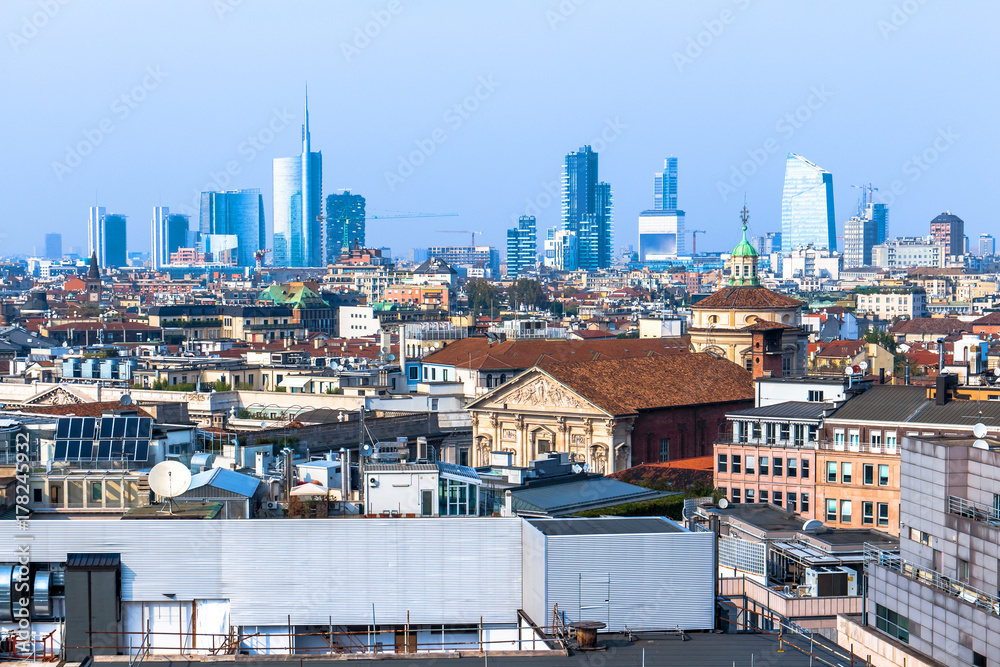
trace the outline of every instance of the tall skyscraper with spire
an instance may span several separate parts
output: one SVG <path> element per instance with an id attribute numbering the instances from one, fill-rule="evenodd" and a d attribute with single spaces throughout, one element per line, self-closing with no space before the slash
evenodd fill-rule
<path id="1" fill-rule="evenodd" d="M 295 157 L 275 158 L 273 164 L 273 204 L 274 236 L 273 261 L 275 266 L 292 267 L 318 267 L 324 264 L 324 250 L 322 242 L 322 152 L 312 152 L 309 128 L 308 93 L 306 92 L 301 154 Z"/>

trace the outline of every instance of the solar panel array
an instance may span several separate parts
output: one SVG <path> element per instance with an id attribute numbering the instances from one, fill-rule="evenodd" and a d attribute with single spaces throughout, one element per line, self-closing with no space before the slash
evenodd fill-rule
<path id="1" fill-rule="evenodd" d="M 65 417 L 57 420 L 54 460 L 61 461 L 134 461 L 145 462 L 149 457 L 149 443 L 152 431 L 152 419 L 148 417 Z"/>

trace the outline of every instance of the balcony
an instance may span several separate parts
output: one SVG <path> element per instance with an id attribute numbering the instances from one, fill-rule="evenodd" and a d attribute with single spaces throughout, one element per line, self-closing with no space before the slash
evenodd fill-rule
<path id="1" fill-rule="evenodd" d="M 899 451 L 897 443 L 864 442 L 854 442 L 832 441 L 825 440 L 820 443 L 820 449 L 835 451 L 844 451 L 871 454 L 878 454 L 897 455 Z"/>
<path id="2" fill-rule="evenodd" d="M 855 615 L 864 612 L 864 597 L 859 595 L 853 596 L 806 597 L 784 593 L 784 586 L 776 588 L 769 588 L 750 578 L 720 578 L 720 595 L 728 597 L 743 596 L 770 610 L 774 613 L 787 619 L 797 619 L 823 617 L 834 617 L 839 614 Z"/>
<path id="3" fill-rule="evenodd" d="M 737 439 L 730 435 L 725 435 L 716 438 L 714 444 L 719 445 L 730 445 L 754 447 L 765 447 L 799 449 L 817 449 L 817 441 L 774 438 L 776 439 L 772 440 L 764 438 L 755 438 Z"/>
<path id="4" fill-rule="evenodd" d="M 1000 508 L 990 505 L 986 505 L 978 503 L 962 498 L 954 496 L 948 496 L 948 513 L 957 515 L 962 517 L 1000 527 Z"/>
<path id="5" fill-rule="evenodd" d="M 865 544 L 865 554 L 866 568 L 872 564 L 880 566 L 940 592 L 963 600 L 993 615 L 1000 616 L 1000 598 L 975 588 L 965 583 L 958 581 L 931 569 L 922 568 L 905 560 L 897 554 L 881 550 L 870 544 Z"/>

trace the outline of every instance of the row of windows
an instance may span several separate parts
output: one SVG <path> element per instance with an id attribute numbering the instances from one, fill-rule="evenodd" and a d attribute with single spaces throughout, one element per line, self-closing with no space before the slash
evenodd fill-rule
<path id="1" fill-rule="evenodd" d="M 731 488 L 729 497 L 733 503 L 768 503 L 783 507 L 792 512 L 799 512 L 800 495 L 798 492 L 789 492 L 785 494 L 783 490 L 758 489 L 748 488 L 744 489 Z M 801 512 L 808 512 L 810 507 L 810 498 L 808 493 L 801 493 Z M 726 497 L 728 489 L 719 486 L 719 491 Z"/>
<path id="2" fill-rule="evenodd" d="M 794 458 L 788 458 L 786 462 L 782 457 L 771 457 L 763 456 L 757 457 L 750 455 L 744 456 L 737 454 L 732 454 L 732 474 L 758 475 L 764 476 L 771 475 L 777 477 L 786 476 L 790 478 L 795 478 L 800 476 L 799 460 Z M 720 453 L 718 457 L 717 469 L 719 473 L 729 473 L 729 455 Z M 810 475 L 810 459 L 801 459 L 801 479 L 808 479 Z"/>
<path id="3" fill-rule="evenodd" d="M 886 633 L 904 643 L 908 644 L 909 636 L 909 620 L 908 618 L 877 604 L 876 607 L 876 627 L 880 630 Z"/>
<path id="4" fill-rule="evenodd" d="M 889 526 L 889 503 L 876 503 L 865 500 L 862 504 L 862 525 L 875 525 L 877 511 L 877 526 Z M 853 518 L 853 500 L 844 500 L 826 499 L 826 522 L 832 522 L 851 523 Z M 839 509 L 839 520 L 838 517 L 838 507 Z"/>
<path id="5" fill-rule="evenodd" d="M 763 422 L 735 422 L 733 426 L 737 441 L 742 443 L 763 441 L 767 444 L 771 445 L 791 442 L 797 445 L 803 445 L 807 442 L 816 442 L 818 435 L 818 425 Z M 822 398 L 822 392 L 818 392 L 820 402 Z"/>
<path id="6" fill-rule="evenodd" d="M 837 461 L 827 461 L 827 483 L 853 484 L 853 462 L 841 462 L 839 466 Z M 864 463 L 862 467 L 862 481 L 864 485 L 875 485 L 876 475 L 876 464 Z M 877 464 L 878 486 L 889 486 L 889 464 Z"/>

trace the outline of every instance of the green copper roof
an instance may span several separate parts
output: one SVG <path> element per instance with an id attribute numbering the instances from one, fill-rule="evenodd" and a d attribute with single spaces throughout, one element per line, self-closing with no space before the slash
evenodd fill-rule
<path id="1" fill-rule="evenodd" d="M 300 286 L 274 284 L 265 289 L 257 299 L 262 302 L 271 302 L 277 305 L 286 305 L 295 309 L 312 308 L 328 308 L 329 306 L 321 297 L 312 290 L 304 285 Z"/>
<path id="2" fill-rule="evenodd" d="M 732 254 L 733 257 L 757 257 L 758 254 L 756 250 L 747 240 L 744 232 L 744 236 L 741 242 L 733 249 Z"/>

